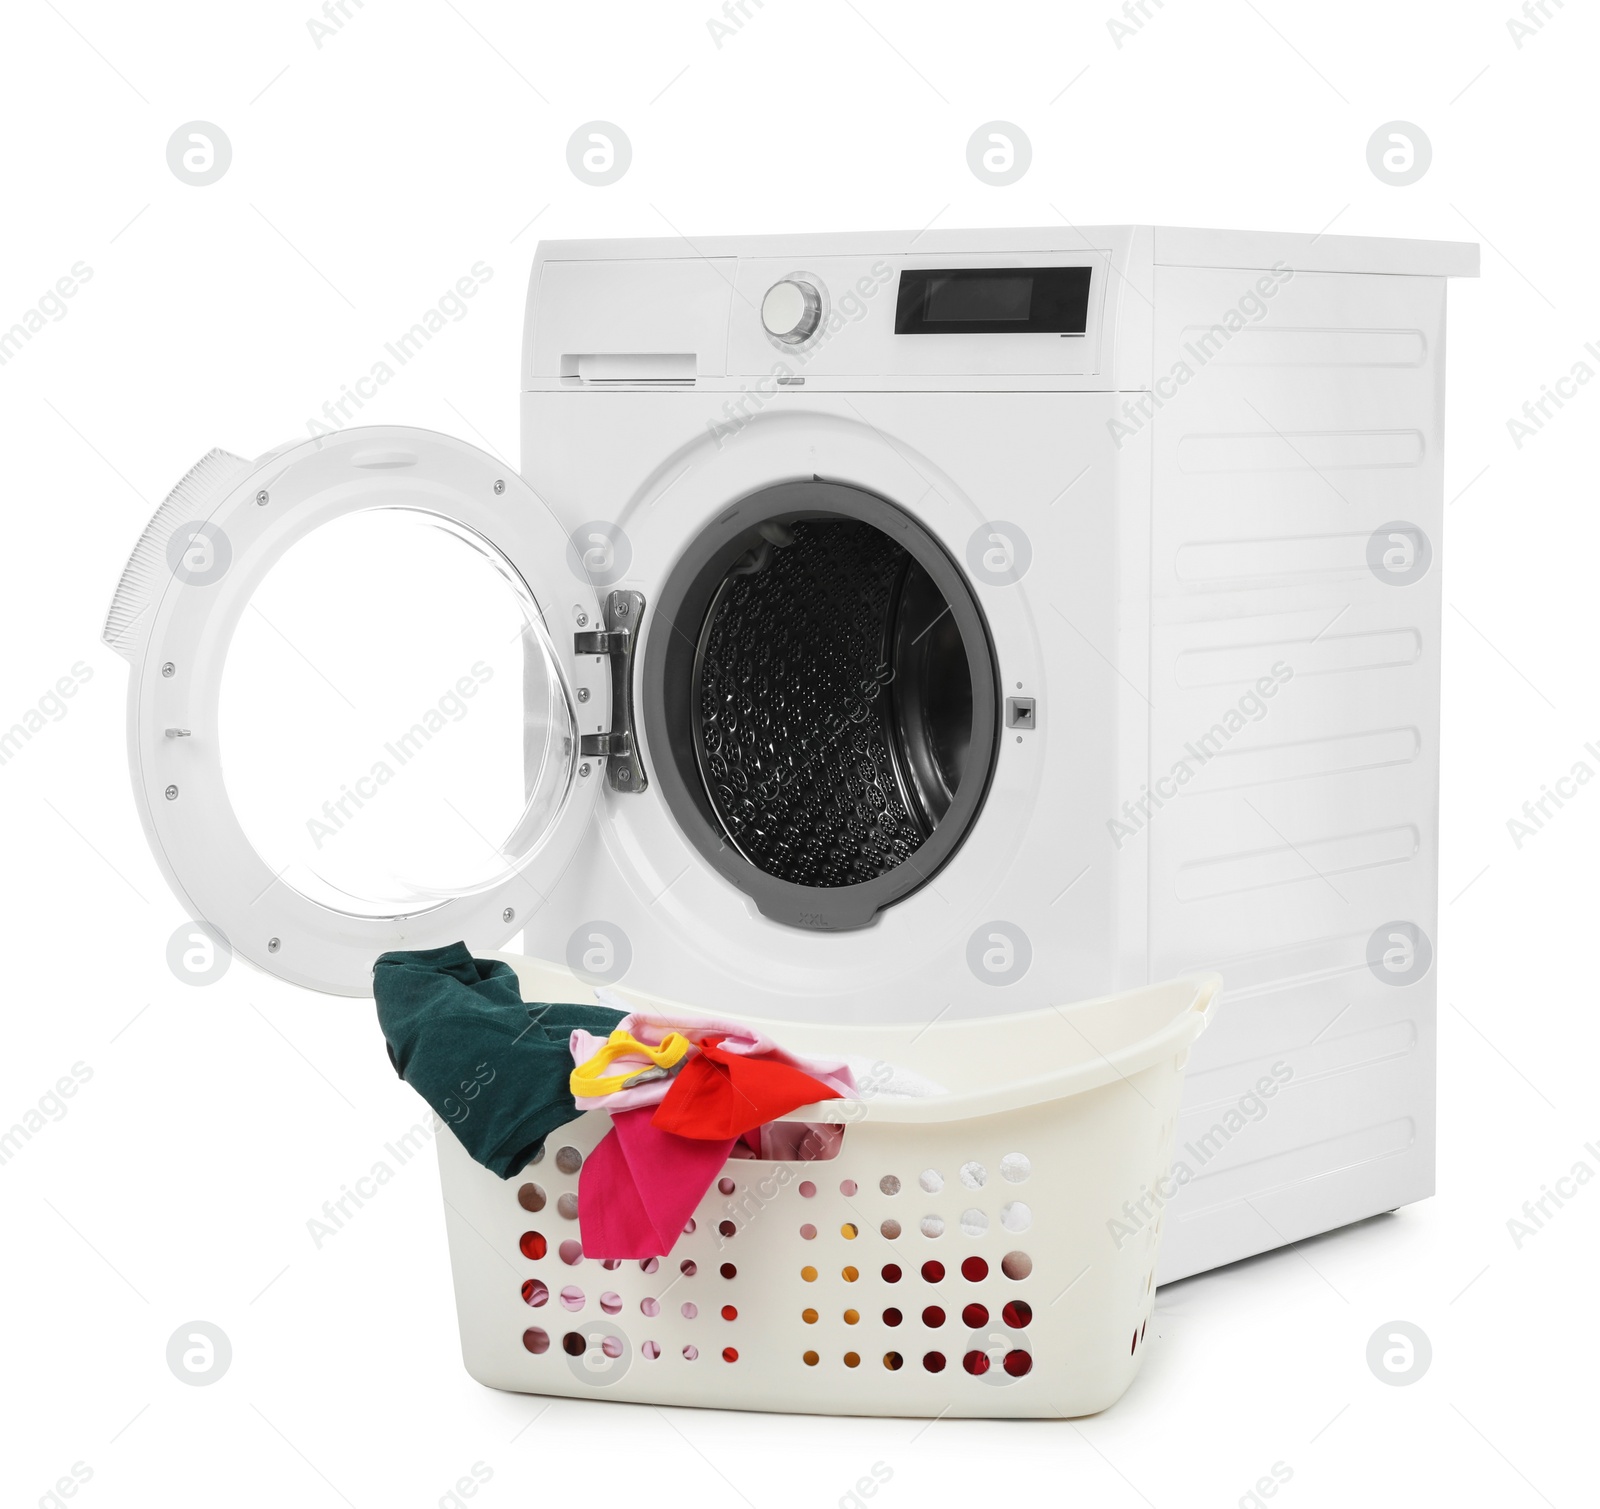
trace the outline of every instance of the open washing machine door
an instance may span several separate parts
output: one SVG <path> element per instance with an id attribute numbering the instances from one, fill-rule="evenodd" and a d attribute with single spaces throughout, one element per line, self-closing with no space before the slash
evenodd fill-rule
<path id="1" fill-rule="evenodd" d="M 367 994 L 374 958 L 386 949 L 432 947 L 461 938 L 479 952 L 503 944 L 550 895 L 588 827 L 602 779 L 633 780 L 630 734 L 612 725 L 612 661 L 630 647 L 632 594 L 610 593 L 602 621 L 603 558 L 580 555 L 550 511 L 513 469 L 482 451 L 431 431 L 374 426 L 289 444 L 251 462 L 214 450 L 183 479 L 149 524 L 122 577 L 103 637 L 130 662 L 129 745 L 134 792 L 154 854 L 189 913 L 253 963 L 292 982 L 339 994 Z"/>

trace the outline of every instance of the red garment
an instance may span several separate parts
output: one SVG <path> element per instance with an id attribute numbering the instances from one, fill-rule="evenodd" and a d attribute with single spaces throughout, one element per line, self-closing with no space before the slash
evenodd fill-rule
<path id="1" fill-rule="evenodd" d="M 686 1138 L 727 1141 L 805 1105 L 840 1097 L 839 1092 L 791 1065 L 774 1059 L 724 1051 L 721 1036 L 700 1040 L 699 1050 L 683 1065 L 655 1112 L 651 1125 Z"/>

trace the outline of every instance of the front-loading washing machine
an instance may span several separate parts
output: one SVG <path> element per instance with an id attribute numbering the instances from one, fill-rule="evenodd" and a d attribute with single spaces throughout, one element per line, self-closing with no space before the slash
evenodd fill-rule
<path id="1" fill-rule="evenodd" d="M 1453 243 L 1126 227 L 1095 229 L 543 243 L 531 271 L 523 352 L 521 474 L 489 451 L 419 429 L 361 427 L 311 435 L 250 461 L 215 451 L 182 480 L 134 549 L 105 636 L 132 663 L 129 734 L 135 793 L 156 856 L 190 914 L 260 968 L 319 991 L 363 995 L 380 951 L 464 940 L 481 952 L 509 941 L 606 982 L 734 1015 L 902 1022 L 909 1045 L 930 1021 L 1056 1005 L 1214 966 L 1227 994 L 1190 1067 L 1174 1184 L 1128 1216 L 1165 1221 L 1162 1278 L 1176 1278 L 1424 1197 L 1432 1187 L 1445 279 L 1476 274 L 1476 247 Z M 370 700 L 320 648 L 341 632 L 377 687 Z M 472 659 L 416 625 L 430 615 L 487 647 Z"/>

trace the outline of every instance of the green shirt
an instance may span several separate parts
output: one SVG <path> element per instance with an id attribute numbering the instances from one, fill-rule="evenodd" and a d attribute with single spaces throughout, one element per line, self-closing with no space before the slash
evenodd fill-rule
<path id="1" fill-rule="evenodd" d="M 605 1038 L 622 1018 L 622 1012 L 594 1005 L 523 1003 L 515 971 L 505 962 L 478 960 L 460 942 L 431 950 L 385 953 L 374 965 L 374 997 L 391 1061 L 400 1076 L 422 1095 L 475 1160 L 505 1179 L 516 1174 L 538 1155 L 548 1134 L 580 1115 L 567 1083 L 573 1066 L 568 1041 L 575 1027 Z"/>

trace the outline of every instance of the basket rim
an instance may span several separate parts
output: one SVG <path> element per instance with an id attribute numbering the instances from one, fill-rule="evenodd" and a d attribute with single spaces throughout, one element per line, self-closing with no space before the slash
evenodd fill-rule
<path id="1" fill-rule="evenodd" d="M 1074 1063 L 978 1089 L 922 1098 L 837 1099 L 798 1108 L 784 1119 L 832 1123 L 929 1124 L 966 1120 L 1020 1109 L 1089 1092 L 1130 1077 L 1187 1049 L 1208 1025 L 1223 983 L 1220 974 L 1206 971 L 1067 1004 L 974 1019 L 933 1023 L 921 1035 L 957 1037 L 979 1026 L 986 1032 L 1014 1032 L 1024 1038 L 1037 1028 L 1056 1030 L 1065 1022 L 1093 1054 Z M 742 1019 L 767 1031 L 774 1039 L 801 1051 L 846 1050 L 883 1032 L 904 1030 L 904 1024 L 819 1024 L 745 1014 Z M 1113 1008 L 1148 1009 L 1163 995 L 1171 1002 L 1160 1024 L 1140 1037 L 1101 1050 L 1074 1020 Z M 591 989 L 565 965 L 519 955 L 499 953 L 521 975 L 570 979 L 572 989 L 591 997 Z M 639 992 L 613 987 L 614 993 L 656 1016 L 676 1016 L 688 1024 L 708 1019 L 708 1013 Z"/>

